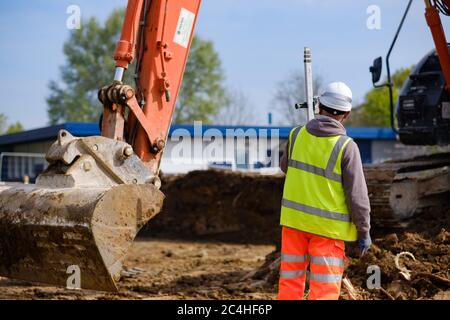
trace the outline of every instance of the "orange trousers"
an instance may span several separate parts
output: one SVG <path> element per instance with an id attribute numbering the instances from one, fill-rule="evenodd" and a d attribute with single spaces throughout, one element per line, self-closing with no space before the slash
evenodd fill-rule
<path id="1" fill-rule="evenodd" d="M 281 261 L 278 300 L 302 300 L 304 296 L 306 278 L 308 265 L 309 265 L 309 300 L 337 300 L 340 294 L 341 282 L 344 269 L 345 249 L 344 241 L 331 239 L 311 234 L 287 227 L 282 227 L 282 238 Z"/>

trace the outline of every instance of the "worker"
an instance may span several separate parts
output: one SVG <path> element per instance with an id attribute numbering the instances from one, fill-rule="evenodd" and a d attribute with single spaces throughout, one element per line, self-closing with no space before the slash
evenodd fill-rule
<path id="1" fill-rule="evenodd" d="M 319 114 L 304 127 L 295 127 L 290 133 L 288 142 L 280 164 L 282 171 L 286 173 L 283 195 L 281 213 L 282 237 L 281 264 L 278 299 L 283 300 L 303 300 L 308 265 L 309 267 L 309 300 L 323 299 L 336 301 L 339 297 L 345 257 L 345 243 L 358 241 L 359 255 L 363 256 L 371 245 L 370 230 L 370 204 L 359 150 L 356 143 L 347 136 L 343 123 L 349 117 L 352 107 L 352 93 L 349 87 L 340 81 L 327 85 L 318 99 Z"/>

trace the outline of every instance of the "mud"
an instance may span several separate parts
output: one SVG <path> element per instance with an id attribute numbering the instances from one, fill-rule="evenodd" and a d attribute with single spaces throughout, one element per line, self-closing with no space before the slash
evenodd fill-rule
<path id="1" fill-rule="evenodd" d="M 262 284 L 250 279 L 242 280 L 246 275 L 263 263 L 266 255 L 273 250 L 275 246 L 265 245 L 256 245 L 234 244 L 215 242 L 198 242 L 148 239 L 141 239 L 133 244 L 125 264 L 125 269 L 129 271 L 118 284 L 119 288 L 119 293 L 106 293 L 91 291 L 76 291 L 34 284 L 27 282 L 0 278 L 0 299 L 79 299 L 86 300 L 109 299 L 253 299 L 275 299 L 275 292 L 273 288 L 261 288 Z"/>
<path id="2" fill-rule="evenodd" d="M 0 278 L 0 299 L 276 299 L 279 262 L 278 253 L 280 229 L 278 223 L 283 177 L 261 176 L 220 172 L 194 172 L 183 177 L 165 177 L 163 191 L 167 197 L 162 212 L 145 227 L 138 241 L 134 243 L 125 262 L 125 276 L 119 283 L 119 293 L 111 294 L 89 291 L 73 291 Z M 357 299 L 450 299 L 449 277 L 450 235 L 450 208 L 439 208 L 425 212 L 410 223 L 407 229 L 373 228 L 372 233 L 374 245 L 363 259 L 352 258 L 352 247 L 348 248 L 347 266 L 345 275 L 354 286 Z M 378 265 L 381 271 L 381 289 L 368 289 L 366 283 L 368 277 L 367 268 L 372 265 Z M 395 255 L 405 251 L 412 253 L 417 261 L 402 256 L 399 263 L 411 271 L 411 279 L 407 280 L 395 266 Z M 341 299 L 350 299 L 349 291 L 343 287 Z"/>
<path id="3" fill-rule="evenodd" d="M 374 230 L 375 238 L 373 246 L 366 256 L 359 260 L 351 258 L 347 272 L 348 276 L 361 294 L 364 299 L 450 299 L 450 207 L 426 211 L 404 230 Z M 367 290 L 365 273 L 368 265 L 378 265 L 381 270 L 381 290 Z M 400 272 L 395 264 L 395 256 L 402 252 L 411 252 L 416 260 L 403 255 L 399 260 L 399 265 L 411 271 L 411 280 L 407 280 Z"/>
<path id="4" fill-rule="evenodd" d="M 450 231 L 450 208 L 441 208 L 443 209 L 425 212 L 411 223 L 407 229 L 373 229 L 373 245 L 364 257 L 359 258 L 354 245 L 347 245 L 346 252 L 347 256 L 344 277 L 348 278 L 354 289 L 352 298 L 347 287 L 342 286 L 341 299 L 380 300 L 400 300 L 425 299 L 450 300 Z M 263 281 L 267 288 L 276 287 L 278 279 L 279 261 L 279 251 L 274 251 L 267 255 L 264 264 L 254 271 L 252 278 L 256 281 Z M 369 288 L 368 284 L 376 284 L 368 278 L 375 273 L 367 268 L 377 266 L 380 271 L 380 287 Z M 415 260 L 405 255 L 398 258 L 399 263 L 397 268 L 395 261 L 398 254 L 408 252 L 414 256 Z M 404 275 L 410 274 L 409 279 Z"/>
<path id="5" fill-rule="evenodd" d="M 226 172 L 227 171 L 196 171 L 180 177 L 163 177 L 163 186 L 162 190 L 166 197 L 162 212 L 151 221 L 141 234 L 162 237 L 172 237 L 196 240 L 221 240 L 229 242 L 246 243 L 273 244 L 275 239 L 279 238 L 279 211 L 284 179 L 282 175 L 272 176 Z"/>

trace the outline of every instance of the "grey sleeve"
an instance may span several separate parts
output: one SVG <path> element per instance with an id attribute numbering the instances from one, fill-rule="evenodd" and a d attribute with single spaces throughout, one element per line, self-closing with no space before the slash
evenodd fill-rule
<path id="1" fill-rule="evenodd" d="M 343 183 L 345 191 L 347 204 L 349 208 L 352 219 L 356 226 L 358 231 L 358 235 L 359 239 L 366 239 L 370 233 L 370 203 L 360 153 L 357 145 L 353 140 L 349 142 L 344 150 L 342 158 L 342 169 Z"/>
<path id="2" fill-rule="evenodd" d="M 285 173 L 287 173 L 288 163 L 288 153 L 289 147 L 288 149 L 289 142 L 286 142 L 284 147 L 284 151 L 282 156 L 280 160 L 280 169 Z"/>

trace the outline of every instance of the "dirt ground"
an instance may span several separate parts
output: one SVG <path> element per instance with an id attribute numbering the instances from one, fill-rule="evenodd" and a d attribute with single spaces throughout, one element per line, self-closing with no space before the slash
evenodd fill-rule
<path id="1" fill-rule="evenodd" d="M 366 256 L 359 260 L 353 259 L 347 269 L 347 273 L 353 284 L 357 286 L 365 299 L 441 299 L 450 300 L 450 207 L 428 210 L 418 217 L 406 229 L 388 230 L 374 230 L 374 244 Z M 364 273 L 369 265 L 378 265 L 381 270 L 381 290 L 367 290 L 365 285 L 367 277 Z M 395 262 L 396 256 L 405 252 L 410 252 L 413 256 L 403 255 L 398 257 L 398 267 Z M 409 280 L 398 268 L 406 268 L 403 273 L 410 274 Z"/>
<path id="2" fill-rule="evenodd" d="M 135 268 L 136 274 L 125 276 L 119 283 L 119 293 L 114 294 L 89 291 L 76 291 L 38 285 L 26 282 L 0 278 L 0 299 L 151 299 L 271 299 L 275 297 L 274 290 L 262 289 L 252 279 L 242 280 L 248 273 L 262 264 L 267 254 L 274 250 L 274 246 L 266 245 L 253 245 L 165 240 L 142 239 L 135 242 L 125 263 L 125 267 L 132 272 Z"/>
<path id="3" fill-rule="evenodd" d="M 360 259 L 352 252 L 353 246 L 347 246 L 347 252 L 346 267 L 344 276 L 351 282 L 353 297 L 350 293 L 348 287 L 343 286 L 341 293 L 341 299 L 354 300 L 418 300 L 426 299 L 443 300 L 450 300 L 450 231 L 450 208 L 440 208 L 426 212 L 420 216 L 406 229 L 383 230 L 377 229 L 373 232 L 373 245 L 367 254 Z M 274 251 L 266 257 L 266 262 L 256 271 L 252 279 L 264 282 L 266 288 L 275 287 L 278 280 L 279 261 L 279 251 Z M 368 270 L 368 266 L 378 266 L 380 271 L 380 288 L 368 289 L 367 281 L 372 272 Z"/>
<path id="4" fill-rule="evenodd" d="M 282 177 L 248 175 L 219 172 L 195 172 L 182 177 L 165 178 L 163 190 L 167 197 L 163 211 L 143 230 L 131 249 L 125 262 L 126 272 L 119 284 L 119 293 L 114 294 L 88 291 L 73 291 L 37 285 L 26 282 L 0 278 L 0 299 L 276 299 L 279 262 L 279 225 L 279 208 L 283 181 Z M 374 245 L 363 259 L 348 258 L 345 275 L 354 286 L 354 296 L 358 299 L 450 299 L 450 207 L 442 207 L 427 211 L 414 219 L 406 229 L 373 228 L 372 233 Z M 366 289 L 367 266 L 378 265 L 381 271 L 381 289 Z M 399 258 L 399 267 L 408 269 L 402 274 L 395 262 L 396 256 L 403 252 L 410 252 L 416 260 L 404 255 Z M 341 299 L 352 299 L 348 290 L 343 287 Z M 409 281 L 404 275 L 411 269 Z"/>

